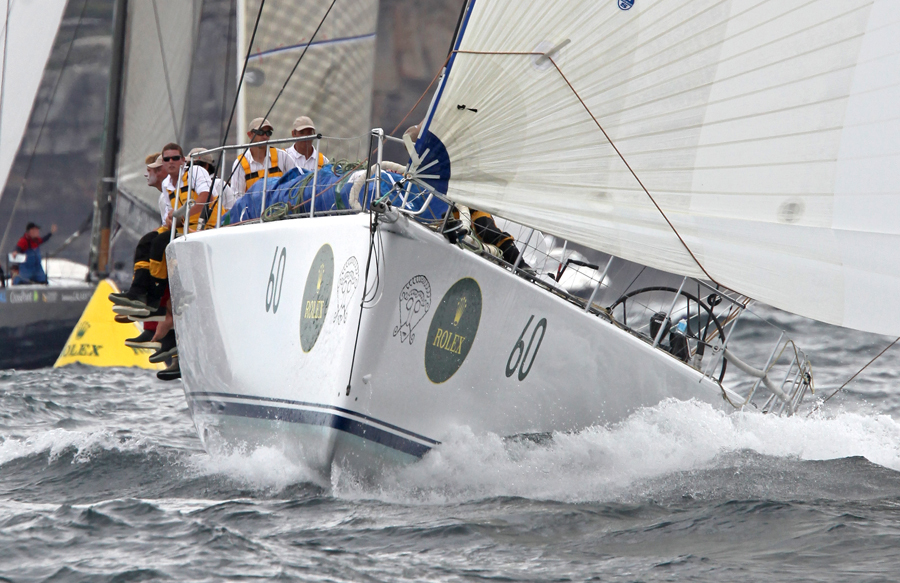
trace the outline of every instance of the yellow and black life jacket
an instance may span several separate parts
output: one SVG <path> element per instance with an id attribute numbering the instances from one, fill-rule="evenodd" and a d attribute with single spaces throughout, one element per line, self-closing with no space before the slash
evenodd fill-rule
<path id="1" fill-rule="evenodd" d="M 266 174 L 265 168 L 255 171 L 251 171 L 250 162 L 246 155 L 240 156 L 240 162 L 245 174 L 245 187 L 248 190 L 261 178 Z M 270 146 L 269 151 L 269 162 L 268 177 L 278 177 L 282 176 L 283 172 L 278 166 L 278 152 L 276 148 Z"/>
<path id="2" fill-rule="evenodd" d="M 188 199 L 188 194 L 189 192 L 192 206 L 196 204 L 198 195 L 193 189 L 189 187 L 188 180 L 189 171 L 186 167 L 181 179 L 181 186 L 178 191 L 178 209 L 185 205 Z M 194 231 L 197 227 L 201 214 L 195 214 L 190 216 L 189 217 L 189 231 Z M 173 209 L 176 208 L 173 201 Z"/>

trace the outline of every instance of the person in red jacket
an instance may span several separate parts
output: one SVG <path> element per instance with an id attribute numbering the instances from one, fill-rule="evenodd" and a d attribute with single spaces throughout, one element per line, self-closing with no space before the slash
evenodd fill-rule
<path id="1" fill-rule="evenodd" d="M 52 225 L 50 232 L 42 237 L 40 234 L 40 227 L 33 222 L 29 222 L 26 227 L 25 234 L 21 237 L 16 246 L 17 253 L 25 255 L 25 259 L 19 267 L 20 275 L 21 279 L 31 283 L 47 284 L 47 277 L 41 262 L 40 246 L 48 240 L 57 229 L 56 224 Z"/>

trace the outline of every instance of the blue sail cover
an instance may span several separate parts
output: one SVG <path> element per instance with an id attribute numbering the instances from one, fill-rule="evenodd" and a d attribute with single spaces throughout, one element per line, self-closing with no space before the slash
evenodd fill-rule
<path id="1" fill-rule="evenodd" d="M 281 177 L 268 179 L 266 186 L 266 207 L 281 202 L 289 204 L 292 208 L 292 213 L 309 213 L 313 189 L 313 172 L 294 168 Z M 351 173 L 329 163 L 321 168 L 316 179 L 315 213 L 351 208 L 350 195 L 352 188 L 350 177 Z M 383 171 L 381 175 L 381 191 L 396 208 L 401 206 L 410 211 L 420 211 L 429 195 L 416 185 L 394 189 L 394 185 L 403 177 L 399 174 Z M 231 224 L 259 218 L 261 213 L 264 179 L 259 179 L 223 218 L 223 224 Z M 433 197 L 427 208 L 419 218 L 424 221 L 442 220 L 449 206 L 437 197 Z M 374 184 L 370 183 L 366 189 L 361 189 L 358 198 L 359 205 L 365 210 L 375 195 Z M 403 196 L 407 199 L 403 206 Z"/>

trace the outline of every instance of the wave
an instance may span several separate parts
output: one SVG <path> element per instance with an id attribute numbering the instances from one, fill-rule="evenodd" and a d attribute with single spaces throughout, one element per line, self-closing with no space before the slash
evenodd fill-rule
<path id="1" fill-rule="evenodd" d="M 316 489 L 327 488 L 328 484 L 314 471 L 302 464 L 290 459 L 278 448 L 265 446 L 254 448 L 246 448 L 225 453 L 199 453 L 190 457 L 186 462 L 187 472 L 193 476 L 224 477 L 257 492 L 273 494 L 299 484 L 313 485 Z"/>
<path id="2" fill-rule="evenodd" d="M 623 422 L 607 427 L 594 427 L 575 433 L 558 433 L 545 440 L 503 439 L 495 435 L 476 435 L 462 427 L 416 464 L 390 471 L 374 487 L 352 478 L 334 484 L 335 495 L 353 498 L 372 497 L 399 502 L 417 501 L 440 503 L 508 496 L 569 502 L 622 500 L 638 490 L 652 497 L 654 489 L 644 487 L 668 476 L 735 465 L 735 456 L 746 452 L 792 463 L 807 460 L 831 460 L 860 457 L 892 470 L 900 470 L 900 425 L 887 415 L 839 412 L 826 416 L 784 418 L 756 413 L 725 413 L 702 402 L 670 400 L 638 411 Z"/>
<path id="3" fill-rule="evenodd" d="M 727 414 L 707 404 L 693 401 L 668 400 L 656 406 L 641 409 L 619 424 L 593 427 L 577 432 L 515 438 L 476 434 L 461 426 L 417 463 L 387 469 L 375 480 L 361 479 L 345 468 L 335 468 L 330 483 L 272 446 L 210 455 L 197 450 L 174 449 L 148 436 L 127 436 L 109 430 L 83 431 L 53 429 L 25 438 L 8 437 L 0 442 L 0 466 L 25 458 L 31 473 L 56 472 L 85 479 L 84 489 L 93 492 L 88 474 L 97 471 L 130 493 L 136 475 L 161 481 L 149 490 L 163 496 L 193 496 L 202 492 L 217 498 L 236 494 L 254 497 L 330 495 L 345 499 L 372 499 L 404 503 L 443 503 L 509 497 L 568 502 L 596 501 L 609 502 L 668 495 L 669 488 L 697 495 L 697 491 L 751 497 L 760 492 L 747 486 L 756 482 L 785 482 L 772 471 L 809 477 L 805 487 L 812 496 L 812 481 L 829 482 L 830 494 L 854 488 L 849 481 L 872 464 L 900 472 L 900 424 L 885 414 L 833 410 L 813 416 L 785 418 L 751 412 Z M 869 462 L 805 468 L 802 462 L 864 458 Z M 725 473 L 738 485 L 726 485 Z"/>
<path id="4" fill-rule="evenodd" d="M 147 437 L 123 437 L 110 430 L 79 431 L 57 428 L 24 437 L 8 436 L 0 442 L 0 465 L 6 464 L 14 460 L 48 453 L 51 462 L 63 454 L 74 450 L 73 462 L 88 462 L 94 454 L 100 451 L 132 452 L 146 450 L 154 445 Z"/>

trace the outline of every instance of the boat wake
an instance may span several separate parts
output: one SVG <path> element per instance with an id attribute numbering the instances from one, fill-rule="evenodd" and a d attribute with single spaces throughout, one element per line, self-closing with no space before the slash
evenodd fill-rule
<path id="1" fill-rule="evenodd" d="M 375 481 L 360 478 L 344 468 L 334 467 L 331 484 L 324 482 L 315 472 L 285 457 L 278 449 L 266 447 L 215 455 L 165 442 L 157 436 L 128 434 L 124 431 L 51 429 L 26 436 L 9 435 L 0 441 L 0 466 L 8 492 L 25 492 L 39 484 L 49 498 L 65 497 L 75 483 L 84 500 L 133 494 L 230 497 L 237 493 L 254 497 L 280 497 L 300 487 L 305 496 L 323 494 L 346 500 L 377 500 L 390 503 L 435 504 L 458 503 L 504 497 L 551 501 L 631 503 L 674 498 L 787 499 L 826 496 L 830 498 L 878 496 L 887 487 L 896 488 L 900 480 L 900 424 L 885 414 L 829 410 L 816 416 L 784 418 L 756 413 L 724 413 L 704 403 L 672 400 L 638 411 L 620 424 L 537 437 L 502 438 L 495 435 L 476 435 L 465 427 L 457 430 L 421 460 L 409 466 L 389 468 Z"/>
<path id="2" fill-rule="evenodd" d="M 403 502 L 447 503 L 507 496 L 568 502 L 625 501 L 669 496 L 764 497 L 781 494 L 777 485 L 784 483 L 786 497 L 796 490 L 778 475 L 811 473 L 808 488 L 801 487 L 799 496 L 814 495 L 813 488 L 828 487 L 830 496 L 839 496 L 845 484 L 822 485 L 823 475 L 846 480 L 847 492 L 860 497 L 859 470 L 838 473 L 813 461 L 851 459 L 853 464 L 864 466 L 896 483 L 892 470 L 900 470 L 900 425 L 886 415 L 840 412 L 814 417 L 783 418 L 755 413 L 726 414 L 704 403 L 671 400 L 640 410 L 623 422 L 610 427 L 594 427 L 575 433 L 560 433 L 543 440 L 501 438 L 496 436 L 478 436 L 461 429 L 416 464 L 389 472 L 374 486 L 339 475 L 332 487 L 337 496 Z"/>

